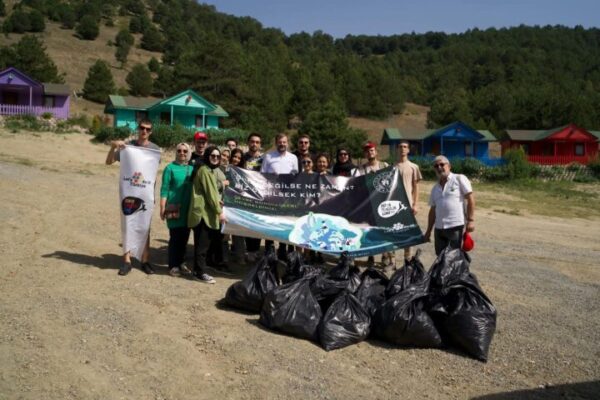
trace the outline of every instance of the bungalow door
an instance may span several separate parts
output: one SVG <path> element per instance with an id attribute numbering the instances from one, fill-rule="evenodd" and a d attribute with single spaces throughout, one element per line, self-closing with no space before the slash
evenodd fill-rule
<path id="1" fill-rule="evenodd" d="M 19 93 L 10 91 L 10 92 L 7 91 L 2 93 L 2 102 L 3 104 L 16 105 L 18 104 L 18 94 Z"/>

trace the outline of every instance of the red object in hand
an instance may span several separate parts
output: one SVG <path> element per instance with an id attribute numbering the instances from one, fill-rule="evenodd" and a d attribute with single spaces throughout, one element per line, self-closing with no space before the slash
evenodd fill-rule
<path id="1" fill-rule="evenodd" d="M 463 242 L 462 247 L 463 251 L 467 252 L 471 251 L 474 247 L 474 242 L 469 232 L 465 232 L 463 236 Z"/>

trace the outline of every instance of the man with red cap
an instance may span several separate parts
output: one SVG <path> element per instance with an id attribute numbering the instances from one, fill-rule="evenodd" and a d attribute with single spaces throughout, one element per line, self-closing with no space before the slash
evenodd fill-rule
<path id="1" fill-rule="evenodd" d="M 204 132 L 200 131 L 196 131 L 194 135 L 194 150 L 191 155 L 190 164 L 194 166 L 194 169 L 196 169 L 202 164 L 205 150 L 207 146 L 208 140 L 208 135 Z"/>
<path id="2" fill-rule="evenodd" d="M 474 231 L 474 222 L 475 202 L 471 184 L 467 177 L 461 174 L 451 173 L 451 166 L 449 161 L 445 156 L 439 155 L 433 160 L 433 165 L 438 181 L 432 188 L 429 203 L 431 207 L 428 216 L 428 226 L 424 237 L 429 242 L 431 233 L 435 225 L 434 238 L 435 251 L 438 256 L 445 247 L 461 248 L 464 230 L 469 233 Z"/>

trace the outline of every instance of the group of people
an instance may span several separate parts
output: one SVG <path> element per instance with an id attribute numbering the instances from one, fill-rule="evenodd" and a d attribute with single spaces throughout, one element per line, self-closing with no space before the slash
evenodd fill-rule
<path id="1" fill-rule="evenodd" d="M 176 277 L 187 271 L 197 280 L 206 283 L 215 283 L 215 279 L 206 272 L 207 266 L 226 274 L 231 272 L 226 261 L 231 255 L 239 262 L 243 258 L 252 263 L 259 257 L 261 239 L 231 236 L 231 249 L 228 244 L 229 239 L 219 231 L 226 218 L 223 211 L 223 192 L 228 183 L 225 173 L 229 165 L 250 170 L 276 174 L 313 173 L 350 177 L 373 173 L 390 165 L 378 159 L 377 145 L 369 141 L 363 145 L 365 162 L 360 165 L 354 164 L 349 149 L 341 147 L 337 150 L 333 164 L 327 153 L 317 153 L 311 150 L 310 136 L 305 134 L 299 135 L 295 152 L 290 152 L 288 135 L 282 132 L 275 137 L 275 150 L 262 154 L 262 136 L 252 132 L 247 139 L 247 150 L 243 151 L 234 138 L 227 139 L 225 149 L 209 144 L 208 134 L 199 131 L 195 133 L 193 148 L 186 143 L 177 143 L 175 158 L 163 171 L 160 193 L 160 218 L 166 221 L 169 230 L 168 263 L 170 274 Z M 429 204 L 428 224 L 424 237 L 427 242 L 434 231 L 435 250 L 437 255 L 447 246 L 458 247 L 462 245 L 463 232 L 473 232 L 475 204 L 470 182 L 464 175 L 452 173 L 449 160 L 443 156 L 437 156 L 433 163 L 438 180 L 432 189 Z M 419 183 L 422 177 L 418 166 L 408 160 L 410 145 L 408 141 L 402 141 L 399 145 L 399 155 L 394 167 L 399 170 L 413 214 L 417 214 L 419 202 Z M 109 165 L 120 160 L 119 151 L 128 145 L 159 149 L 150 139 L 153 124 L 148 120 L 141 120 L 138 125 L 138 137 L 128 142 L 113 140 L 105 162 Z M 187 270 L 184 263 L 187 244 L 192 231 L 194 240 L 194 259 L 192 272 Z M 141 260 L 141 269 L 149 275 L 155 272 L 148 259 L 149 237 Z M 130 253 L 125 253 L 123 263 L 119 270 L 119 275 L 127 275 L 132 268 Z M 382 265 L 392 267 L 396 264 L 394 251 L 382 254 Z M 277 252 L 279 258 L 283 260 L 294 247 L 280 242 Z M 311 251 L 312 262 L 323 262 L 322 256 Z M 274 242 L 265 239 L 265 249 L 274 248 Z M 404 259 L 411 258 L 411 248 L 405 248 Z M 368 262 L 374 265 L 374 258 L 370 257 Z"/>

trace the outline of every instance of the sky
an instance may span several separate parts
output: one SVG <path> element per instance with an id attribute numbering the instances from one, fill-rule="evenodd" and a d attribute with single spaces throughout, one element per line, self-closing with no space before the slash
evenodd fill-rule
<path id="1" fill-rule="evenodd" d="M 214 5 L 219 12 L 240 16 L 249 16 L 255 18 L 265 27 L 279 28 L 287 35 L 304 31 L 310 33 L 319 30 L 341 39 L 348 34 L 387 35 L 409 33 L 424 33 L 430 31 L 440 31 L 448 33 L 459 33 L 473 28 L 486 29 L 490 27 L 498 28 L 524 25 L 563 25 L 571 27 L 578 25 L 588 28 L 600 26 L 600 0 L 409 0 L 210 0 L 198 0 L 202 3 Z"/>

